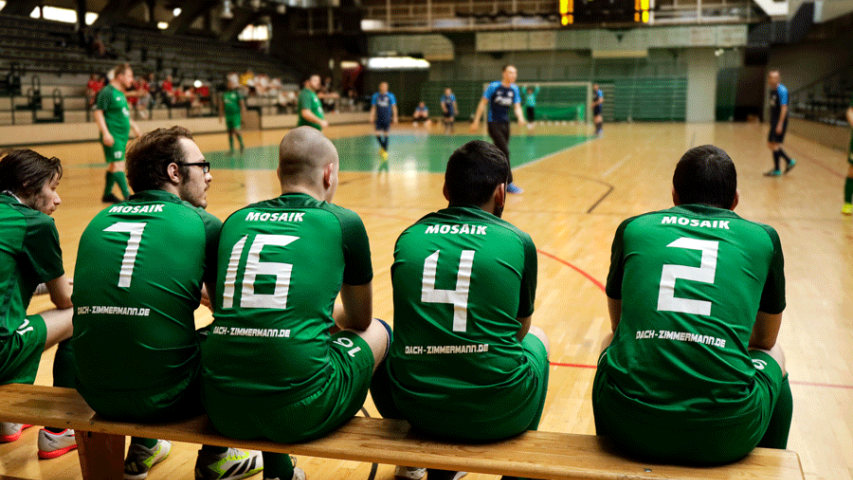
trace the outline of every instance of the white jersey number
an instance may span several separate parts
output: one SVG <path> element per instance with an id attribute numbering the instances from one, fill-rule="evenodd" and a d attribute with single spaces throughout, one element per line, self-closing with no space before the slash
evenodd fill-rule
<path id="1" fill-rule="evenodd" d="M 421 301 L 427 303 L 445 303 L 454 305 L 453 332 L 465 332 L 467 328 L 467 306 L 471 276 L 475 251 L 471 250 L 463 250 L 461 254 L 458 268 L 456 290 L 435 290 L 436 277 L 440 251 L 435 252 L 426 258 L 424 265 L 424 269 L 422 285 L 422 296 Z"/>
<path id="2" fill-rule="evenodd" d="M 707 301 L 674 297 L 674 292 L 677 279 L 689 280 L 713 284 L 715 280 L 715 274 L 717 265 L 719 242 L 682 237 L 670 243 L 667 247 L 681 248 L 702 251 L 700 267 L 692 267 L 681 265 L 663 265 L 657 309 L 661 311 L 678 312 L 701 315 L 711 315 L 712 302 Z"/>
<path id="3" fill-rule="evenodd" d="M 138 223 L 122 222 L 118 222 L 103 230 L 109 232 L 115 232 L 130 233 L 123 258 L 119 275 L 119 279 L 118 286 L 124 288 L 130 288 L 136 259 L 139 249 L 143 233 L 146 226 L 145 222 Z"/>
<path id="4" fill-rule="evenodd" d="M 244 269 L 240 304 L 240 308 L 255 308 L 278 309 L 282 310 L 286 308 L 293 264 L 274 262 L 260 262 L 260 253 L 266 245 L 284 247 L 299 239 L 299 237 L 284 235 L 266 235 L 260 234 L 255 237 L 250 248 Z M 226 272 L 223 294 L 223 308 L 232 308 L 235 294 L 235 286 L 239 265 L 248 236 L 244 236 L 233 247 Z M 272 275 L 276 277 L 274 293 L 270 294 L 256 294 L 254 290 L 254 283 L 258 275 Z"/>

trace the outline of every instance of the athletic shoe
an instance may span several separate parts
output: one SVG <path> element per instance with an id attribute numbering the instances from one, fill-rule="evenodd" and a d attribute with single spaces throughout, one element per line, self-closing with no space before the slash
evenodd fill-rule
<path id="1" fill-rule="evenodd" d="M 21 436 L 23 430 L 32 427 L 32 425 L 26 424 L 21 424 L 4 422 L 0 422 L 0 443 L 6 443 L 18 440 Z"/>
<path id="2" fill-rule="evenodd" d="M 796 162 L 793 158 L 792 160 L 791 158 L 790 163 L 787 164 L 784 173 L 786 174 L 792 170 L 796 165 Z"/>
<path id="3" fill-rule="evenodd" d="M 853 204 L 849 203 L 845 203 L 842 208 L 842 214 L 849 215 L 853 215 Z"/>
<path id="4" fill-rule="evenodd" d="M 462 478 L 467 475 L 467 472 L 459 471 L 456 472 L 452 471 L 448 471 L 431 469 L 427 469 L 428 475 L 426 480 L 458 480 Z"/>
<path id="5" fill-rule="evenodd" d="M 111 193 L 102 197 L 102 203 L 111 203 L 113 204 L 121 202 L 121 201 L 118 197 Z"/>
<path id="6" fill-rule="evenodd" d="M 773 169 L 774 170 L 770 170 L 764 173 L 764 176 L 772 177 L 781 176 L 782 174 L 783 173 L 779 170 Z"/>
<path id="7" fill-rule="evenodd" d="M 125 461 L 124 476 L 124 480 L 141 480 L 146 478 L 151 468 L 162 461 L 167 458 L 171 450 L 171 442 L 164 440 L 157 440 L 157 444 L 150 449 L 139 444 L 131 443 Z"/>
<path id="8" fill-rule="evenodd" d="M 394 475 L 396 479 L 405 480 L 419 480 L 425 476 L 427 472 L 426 468 L 415 467 L 397 466 Z"/>
<path id="9" fill-rule="evenodd" d="M 383 148 L 381 148 L 379 154 L 380 152 L 380 156 L 384 162 L 388 160 L 388 152 Z"/>
<path id="10" fill-rule="evenodd" d="M 306 475 L 304 471 L 300 468 L 294 468 L 294 472 L 292 478 L 291 476 L 291 480 L 306 480 Z M 274 478 L 266 478 L 265 476 L 264 480 L 280 480 L 278 477 Z"/>
<path id="11" fill-rule="evenodd" d="M 513 194 L 519 194 L 523 193 L 523 189 L 515 184 L 514 183 L 510 183 L 507 187 L 507 192 Z"/>
<path id="12" fill-rule="evenodd" d="M 40 429 L 38 436 L 38 457 L 44 459 L 52 459 L 63 455 L 77 448 L 75 433 L 73 429 L 66 429 L 61 432 L 57 433 L 52 432 L 45 429 Z"/>
<path id="13" fill-rule="evenodd" d="M 235 448 L 229 448 L 226 452 L 219 454 L 210 453 L 199 449 L 195 470 L 195 480 L 238 480 L 254 475 L 263 470 L 263 459 L 260 451 L 251 450 L 245 452 Z"/>

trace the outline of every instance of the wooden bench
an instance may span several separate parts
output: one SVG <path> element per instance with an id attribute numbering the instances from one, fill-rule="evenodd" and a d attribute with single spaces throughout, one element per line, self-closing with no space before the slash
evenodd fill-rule
<path id="1" fill-rule="evenodd" d="M 76 429 L 83 479 L 122 479 L 126 435 L 193 443 L 225 446 L 344 460 L 458 470 L 480 473 L 546 479 L 721 479 L 748 478 L 775 479 L 803 479 L 802 467 L 796 452 L 760 448 L 738 463 L 712 468 L 694 468 L 638 463 L 615 455 L 598 436 L 530 431 L 509 440 L 485 444 L 465 445 L 446 443 L 425 438 L 409 430 L 408 424 L 402 421 L 357 417 L 323 439 L 299 444 L 280 444 L 267 441 L 238 441 L 221 436 L 214 429 L 205 415 L 179 422 L 156 424 L 139 424 L 106 420 L 96 415 L 75 390 L 51 387 L 12 384 L 0 386 L 0 421 L 70 428 Z"/>

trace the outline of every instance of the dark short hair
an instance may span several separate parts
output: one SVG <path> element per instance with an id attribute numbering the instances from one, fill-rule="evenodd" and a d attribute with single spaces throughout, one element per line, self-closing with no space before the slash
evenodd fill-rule
<path id="1" fill-rule="evenodd" d="M 704 145 L 690 149 L 685 153 L 677 164 L 673 178 L 673 185 L 681 204 L 702 204 L 727 209 L 731 207 L 735 199 L 737 187 L 737 176 L 734 163 L 727 153 L 721 149 L 712 145 Z"/>
<path id="2" fill-rule="evenodd" d="M 136 192 L 161 188 L 169 181 L 168 170 L 168 165 L 172 163 L 179 163 L 185 161 L 185 153 L 179 141 L 182 137 L 192 140 L 192 134 L 188 129 L 178 126 L 174 126 L 170 128 L 159 128 L 145 134 L 132 144 L 126 156 L 127 179 L 130 185 Z M 188 167 L 180 165 L 180 173 L 186 177 Z"/>
<path id="3" fill-rule="evenodd" d="M 55 176 L 62 177 L 63 171 L 60 160 L 55 157 L 48 158 L 30 149 L 18 149 L 10 152 L 0 160 L 0 191 L 9 191 L 19 196 L 28 197 L 37 193 L 46 183 L 51 181 Z"/>
<path id="4" fill-rule="evenodd" d="M 487 203 L 493 194 L 496 187 L 502 183 L 507 183 L 510 170 L 508 159 L 497 147 L 490 143 L 480 140 L 473 140 L 458 148 L 450 157 L 447 164 L 445 176 L 445 182 L 450 203 L 481 206 Z"/>

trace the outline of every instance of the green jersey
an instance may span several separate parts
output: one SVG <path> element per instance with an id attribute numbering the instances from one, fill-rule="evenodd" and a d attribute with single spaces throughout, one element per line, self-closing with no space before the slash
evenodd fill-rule
<path id="1" fill-rule="evenodd" d="M 245 99 L 239 90 L 236 89 L 223 92 L 222 97 L 225 117 L 241 117 L 241 102 Z"/>
<path id="2" fill-rule="evenodd" d="M 484 392 L 497 388 L 506 393 L 531 375 L 517 334 L 522 324 L 517 319 L 533 315 L 537 275 L 537 253 L 531 237 L 507 222 L 478 208 L 469 206 L 452 206 L 426 216 L 404 231 L 397 241 L 392 272 L 394 304 L 394 338 L 389 357 L 389 371 L 393 381 L 399 388 L 420 399 L 450 399 L 468 405 L 482 404 Z"/>
<path id="3" fill-rule="evenodd" d="M 343 284 L 362 285 L 372 281 L 372 267 L 368 239 L 362 220 L 352 211 L 297 193 L 257 203 L 235 212 L 224 222 L 219 247 L 214 320 L 211 332 L 202 349 L 204 386 L 231 395 L 278 395 L 282 402 L 302 400 L 328 383 L 331 370 L 329 329 L 334 323 L 332 316 L 335 300 Z"/>
<path id="4" fill-rule="evenodd" d="M 525 103 L 525 107 L 536 107 L 536 97 L 540 91 L 540 87 L 538 85 L 533 92 L 526 92 Z"/>
<path id="5" fill-rule="evenodd" d="M 315 92 L 309 88 L 303 88 L 299 95 L 298 100 L 299 117 L 297 126 L 310 126 L 315 128 L 318 130 L 322 130 L 322 126 L 318 123 L 311 122 L 303 118 L 301 111 L 307 109 L 320 119 L 324 119 L 324 115 L 321 102 Z"/>
<path id="6" fill-rule="evenodd" d="M 214 276 L 207 258 L 215 258 L 221 221 L 205 211 L 180 200 L 176 195 L 160 190 L 146 190 L 133 195 L 128 201 L 111 206 L 97 214 L 81 235 L 75 273 L 73 339 L 78 380 L 77 387 L 82 395 L 121 392 L 144 396 L 156 395 L 187 381 L 196 371 L 201 351 L 195 332 L 194 313 L 201 297 L 202 281 Z"/>
<path id="7" fill-rule="evenodd" d="M 20 328 L 26 320 L 26 312 L 33 294 L 38 284 L 54 280 L 64 274 L 62 258 L 58 234 L 54 221 L 51 217 L 24 204 L 6 191 L 0 194 L 0 274 L 0 291 L 4 292 L 0 298 L 0 343 L 4 342 Z"/>
<path id="8" fill-rule="evenodd" d="M 96 109 L 104 111 L 104 117 L 107 128 L 110 133 L 114 138 L 117 144 L 126 144 L 128 141 L 131 127 L 130 122 L 130 114 L 125 93 L 115 88 L 113 85 L 109 84 L 98 93 L 96 100 Z"/>
<path id="9" fill-rule="evenodd" d="M 627 219 L 617 230 L 613 244 L 611 266 L 607 282 L 607 295 L 614 299 L 623 299 L 621 319 L 600 368 L 605 368 L 612 383 L 627 397 L 657 409 L 690 417 L 742 406 L 753 389 L 756 369 L 748 353 L 747 347 L 758 310 L 773 315 L 785 309 L 784 260 L 778 236 L 773 228 L 742 219 L 732 211 L 700 205 L 686 205 Z"/>

